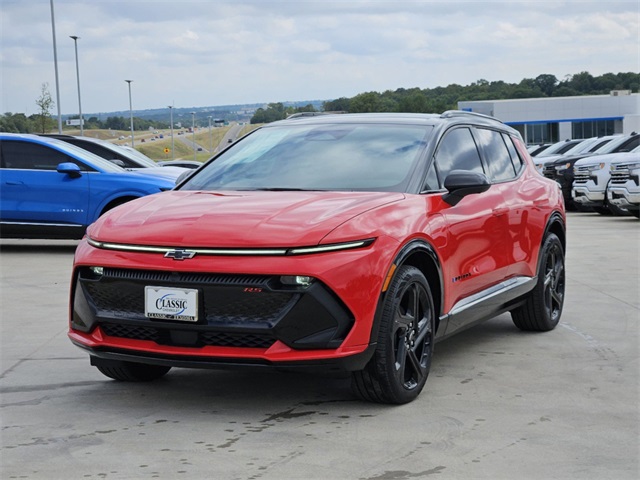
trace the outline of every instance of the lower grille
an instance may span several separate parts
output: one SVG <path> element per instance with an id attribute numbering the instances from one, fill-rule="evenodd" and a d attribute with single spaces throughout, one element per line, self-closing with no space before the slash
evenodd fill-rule
<path id="1" fill-rule="evenodd" d="M 103 323 L 101 327 L 103 332 L 108 336 L 135 340 L 148 340 L 162 345 L 195 347 L 210 346 L 220 346 L 254 348 L 269 348 L 276 340 L 270 335 L 251 334 L 243 333 L 186 331 L 130 325 Z"/>
<path id="2" fill-rule="evenodd" d="M 209 346 L 215 347 L 270 348 L 277 340 L 294 349 L 316 349 L 337 348 L 344 340 L 354 324 L 355 319 L 343 302 L 323 282 L 315 281 L 307 286 L 294 287 L 282 283 L 280 275 L 234 275 L 191 272 L 175 272 L 79 267 L 75 285 L 71 328 L 88 334 L 98 327 L 106 336 L 134 340 L 154 342 L 159 345 L 199 348 Z M 194 322 L 146 317 L 145 311 L 145 287 L 197 290 L 197 317 Z"/>
<path id="3" fill-rule="evenodd" d="M 201 292 L 204 321 L 210 325 L 270 325 L 283 315 L 298 299 L 299 295 L 294 292 L 273 292 L 267 286 L 268 278 L 259 283 L 250 279 L 244 284 L 237 280 L 230 281 L 220 276 L 209 282 L 198 281 L 192 277 L 183 282 L 179 280 L 169 285 L 184 288 L 196 288 Z M 129 281 L 120 277 L 110 277 L 105 275 L 100 281 L 84 283 L 85 292 L 97 308 L 101 316 L 141 320 L 147 320 L 145 316 L 144 293 L 145 283 Z M 165 279 L 153 278 L 150 283 L 160 286 L 167 283 Z M 260 289 L 260 293 L 247 293 L 246 289 Z"/>

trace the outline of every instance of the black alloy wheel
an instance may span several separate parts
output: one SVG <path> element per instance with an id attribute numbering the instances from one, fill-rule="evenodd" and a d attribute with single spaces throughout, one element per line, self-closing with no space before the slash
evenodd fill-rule
<path id="1" fill-rule="evenodd" d="M 547 254 L 544 275 L 544 299 L 546 314 L 553 323 L 557 324 L 561 314 L 564 300 L 565 282 L 565 277 L 564 256 L 562 248 L 559 244 L 554 243 Z"/>
<path id="2" fill-rule="evenodd" d="M 564 250 L 560 241 L 555 234 L 550 233 L 545 239 L 540 254 L 540 267 L 538 271 L 538 281 L 534 289 L 530 292 L 523 305 L 511 311 L 513 321 L 516 326 L 522 330 L 531 331 L 548 331 L 554 329 L 560 320 L 565 296 L 565 267 Z"/>
<path id="3" fill-rule="evenodd" d="M 431 292 L 427 281 L 421 271 L 411 266 L 401 266 L 392 280 L 385 299 L 378 338 L 378 346 L 374 356 L 365 369 L 354 373 L 353 382 L 354 392 L 361 398 L 372 402 L 399 404 L 407 403 L 415 399 L 425 385 L 430 369 L 434 339 L 435 314 Z"/>

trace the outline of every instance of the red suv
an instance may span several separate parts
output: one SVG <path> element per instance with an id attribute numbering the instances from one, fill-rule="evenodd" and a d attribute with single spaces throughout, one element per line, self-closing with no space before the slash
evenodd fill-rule
<path id="1" fill-rule="evenodd" d="M 261 127 L 225 149 L 172 191 L 146 197 L 113 209 L 89 227 L 76 252 L 72 282 L 69 337 L 73 343 L 89 352 L 91 363 L 109 378 L 128 381 L 147 381 L 161 377 L 173 367 L 219 367 L 259 365 L 283 368 L 306 367 L 342 368 L 352 372 L 354 394 L 368 401 L 401 404 L 415 399 L 427 380 L 435 342 L 488 318 L 509 311 L 517 328 L 546 332 L 558 325 L 565 294 L 565 213 L 559 185 L 537 173 L 518 132 L 493 118 L 454 110 L 441 115 L 401 114 L 299 115 Z"/>

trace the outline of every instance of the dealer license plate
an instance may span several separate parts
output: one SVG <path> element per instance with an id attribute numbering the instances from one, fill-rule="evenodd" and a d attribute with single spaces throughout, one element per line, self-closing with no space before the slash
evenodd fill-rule
<path id="1" fill-rule="evenodd" d="M 145 286 L 145 317 L 150 318 L 194 322 L 198 321 L 198 290 L 194 289 L 185 289 Z"/>

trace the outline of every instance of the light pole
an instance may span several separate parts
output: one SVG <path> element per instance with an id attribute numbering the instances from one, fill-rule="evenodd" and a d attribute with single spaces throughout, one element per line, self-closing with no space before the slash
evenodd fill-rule
<path id="1" fill-rule="evenodd" d="M 170 121 L 171 141 L 171 145 L 172 161 L 175 157 L 174 148 L 174 139 L 173 112 L 173 106 L 169 104 L 168 108 L 170 109 Z"/>
<path id="2" fill-rule="evenodd" d="M 196 150 L 195 131 L 195 112 L 191 112 L 192 118 L 192 139 L 194 154 L 194 161 L 197 161 L 196 156 L 197 151 Z"/>
<path id="3" fill-rule="evenodd" d="M 80 85 L 79 66 L 78 57 L 77 40 L 81 37 L 75 36 L 70 36 L 74 41 L 75 52 L 76 66 L 77 79 L 78 93 L 79 113 L 80 131 L 80 135 L 83 136 L 83 122 L 82 115 L 81 100 Z"/>
<path id="4" fill-rule="evenodd" d="M 208 116 L 209 128 L 210 143 L 209 154 L 212 155 L 213 153 L 213 139 L 211 127 L 211 122 L 212 116 Z"/>
<path id="5" fill-rule="evenodd" d="M 131 88 L 131 84 L 134 80 L 126 80 L 124 81 L 128 83 L 129 96 L 130 114 L 130 119 L 131 139 L 131 143 L 132 149 L 134 146 L 134 135 L 133 116 L 132 105 Z"/>
<path id="6" fill-rule="evenodd" d="M 56 37 L 55 28 L 54 11 L 54 7 L 53 0 L 50 0 L 51 16 L 52 29 L 53 41 L 54 65 L 55 71 L 56 93 L 56 102 L 58 118 L 58 133 L 62 135 L 62 122 L 60 100 L 59 80 L 58 71 L 57 54 Z"/>

